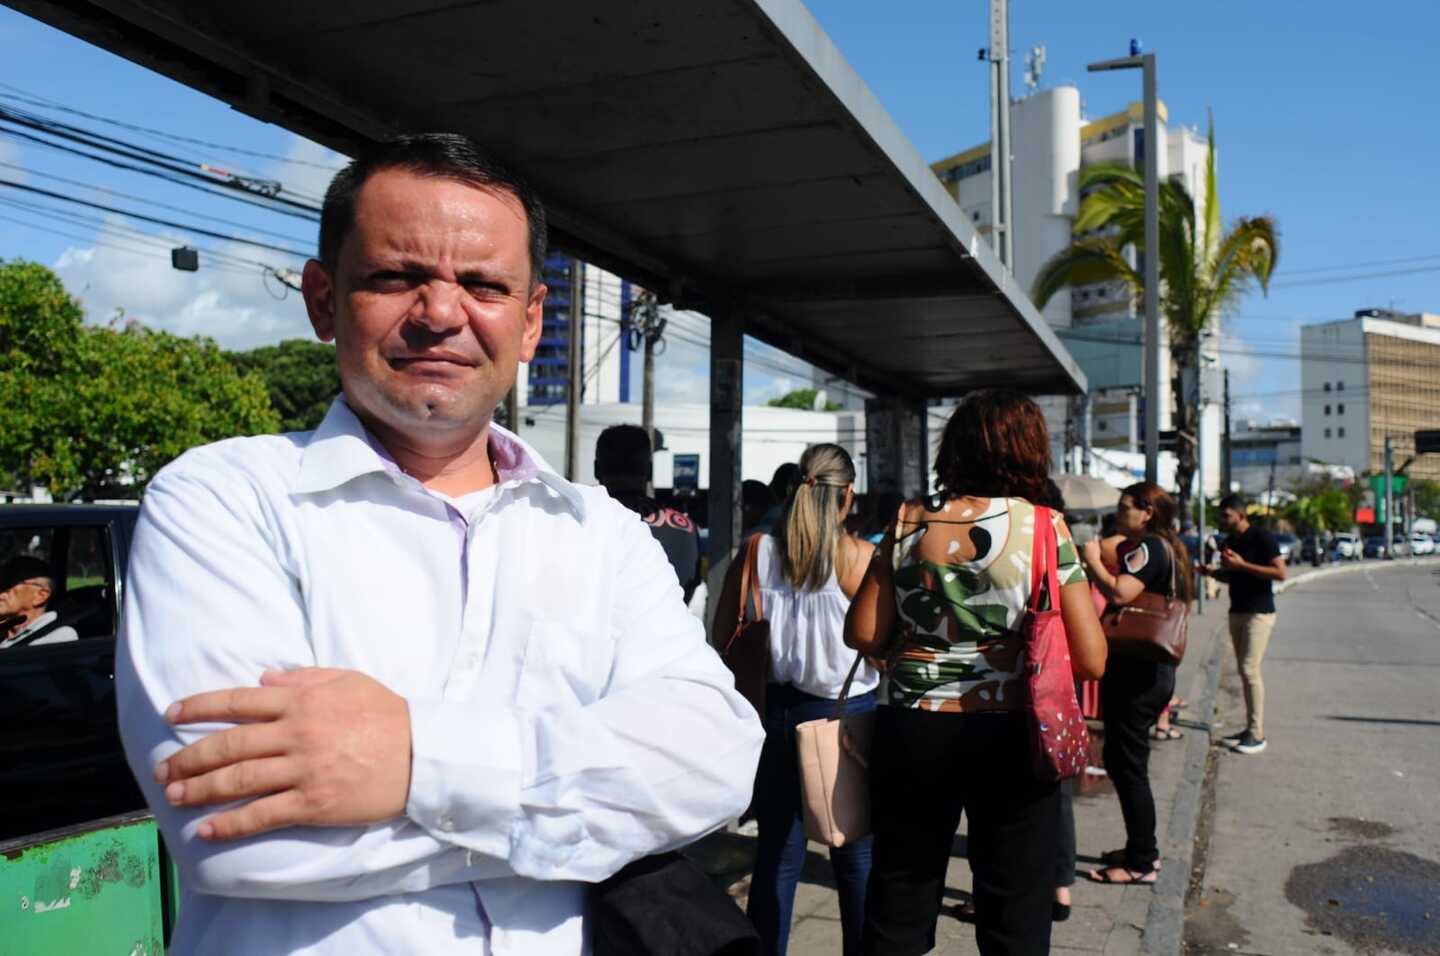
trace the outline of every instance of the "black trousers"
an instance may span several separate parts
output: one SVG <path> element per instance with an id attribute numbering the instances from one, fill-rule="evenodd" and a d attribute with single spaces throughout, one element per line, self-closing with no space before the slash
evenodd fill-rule
<path id="1" fill-rule="evenodd" d="M 1132 656 L 1111 655 L 1100 685 L 1105 737 L 1103 751 L 1105 767 L 1117 793 L 1127 833 L 1126 853 L 1127 867 L 1142 872 L 1152 870 L 1159 858 L 1154 800 L 1148 776 L 1148 761 L 1150 750 L 1150 730 L 1173 695 L 1175 684 L 1175 667 Z"/>
<path id="2" fill-rule="evenodd" d="M 976 909 L 976 939 L 983 956 L 1043 956 L 1049 949 L 1059 813 L 1057 784 L 1038 781 L 1032 776 L 1024 715 L 960 715 L 882 706 L 878 708 L 871 757 L 873 860 L 867 894 L 863 949 L 868 956 L 918 956 L 932 950 L 954 838 L 962 813 L 968 821 L 968 850 Z"/>

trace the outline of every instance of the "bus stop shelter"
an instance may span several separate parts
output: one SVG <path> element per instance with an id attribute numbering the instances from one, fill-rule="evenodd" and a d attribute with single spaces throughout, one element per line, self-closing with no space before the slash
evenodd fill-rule
<path id="1" fill-rule="evenodd" d="M 639 0 L 603 5 L 549 0 L 387 0 L 298 4 L 283 0 L 222 4 L 169 0 L 6 0 L 24 13 L 203 91 L 241 110 L 346 153 L 397 132 L 461 131 L 481 142 L 531 180 L 548 202 L 554 244 L 711 318 L 711 547 L 728 552 L 738 536 L 743 335 L 750 334 L 877 394 L 866 410 L 869 486 L 914 493 L 925 485 L 925 401 L 999 383 L 1041 394 L 1083 393 L 1086 381 L 1078 366 L 919 155 L 799 0 Z"/>

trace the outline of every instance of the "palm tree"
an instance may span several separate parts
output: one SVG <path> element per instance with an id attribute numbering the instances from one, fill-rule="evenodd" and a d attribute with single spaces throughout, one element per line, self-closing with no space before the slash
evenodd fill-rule
<path id="1" fill-rule="evenodd" d="M 1197 207 L 1181 177 L 1168 178 L 1160 187 L 1159 239 L 1160 309 L 1169 334 L 1173 374 L 1174 428 L 1179 432 L 1177 482 L 1183 513 L 1187 513 L 1190 489 L 1196 467 L 1197 417 L 1193 397 L 1184 394 L 1182 372 L 1195 366 L 1197 338 L 1205 331 L 1213 329 L 1255 282 L 1266 292 L 1278 258 L 1278 229 L 1272 216 L 1240 218 L 1223 235 L 1216 179 L 1213 119 L 1208 134 L 1203 218 L 1197 220 Z M 1081 170 L 1078 187 L 1083 197 L 1074 229 L 1075 240 L 1040 268 L 1031 294 L 1039 309 L 1066 286 L 1119 281 L 1128 286 L 1137 309 L 1143 308 L 1145 291 L 1143 274 L 1125 254 L 1132 245 L 1138 256 L 1144 257 L 1144 175 L 1125 163 L 1098 163 Z"/>

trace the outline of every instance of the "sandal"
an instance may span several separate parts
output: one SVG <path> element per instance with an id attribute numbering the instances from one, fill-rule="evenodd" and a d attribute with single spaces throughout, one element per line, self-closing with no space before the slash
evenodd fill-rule
<path id="1" fill-rule="evenodd" d="M 1125 848 L 1120 848 L 1103 852 L 1100 856 L 1100 861 L 1106 868 L 1115 869 L 1122 869 L 1127 868 L 1127 860 Z M 1163 861 L 1157 859 L 1153 869 L 1158 873 L 1163 865 Z"/>
<path id="2" fill-rule="evenodd" d="M 1157 879 L 1157 871 L 1153 869 L 1149 871 L 1140 871 L 1121 866 L 1108 868 L 1100 870 L 1089 871 L 1087 875 L 1091 881 L 1109 885 L 1153 885 Z M 1110 875 L 1117 870 L 1124 874 L 1125 878 L 1117 878 Z"/>
<path id="3" fill-rule="evenodd" d="M 1151 735 L 1152 739 L 1159 741 L 1174 740 L 1183 739 L 1184 733 L 1172 727 L 1166 728 L 1161 728 L 1157 726 L 1152 731 Z"/>

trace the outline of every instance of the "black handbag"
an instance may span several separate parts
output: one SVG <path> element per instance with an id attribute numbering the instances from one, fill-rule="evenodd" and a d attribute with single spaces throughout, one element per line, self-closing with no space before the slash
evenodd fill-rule
<path id="1" fill-rule="evenodd" d="M 759 956 L 761 949 L 759 934 L 732 898 L 694 863 L 678 852 L 668 852 L 638 859 L 590 890 L 590 916 L 593 956 Z"/>

